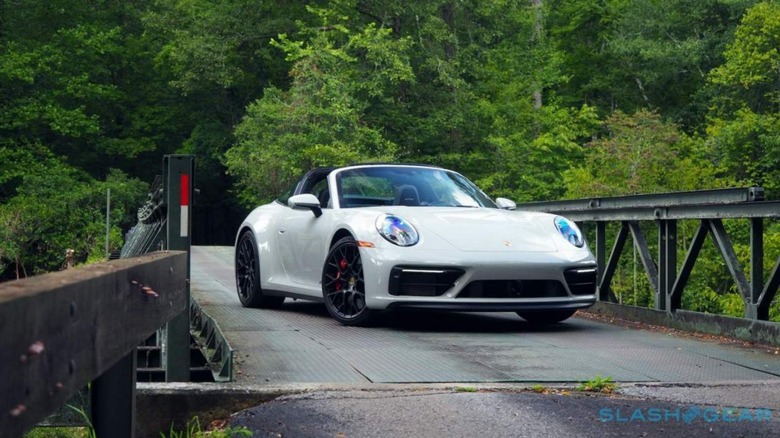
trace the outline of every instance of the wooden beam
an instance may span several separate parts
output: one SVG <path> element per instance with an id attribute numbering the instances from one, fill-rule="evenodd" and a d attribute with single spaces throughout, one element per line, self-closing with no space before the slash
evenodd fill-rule
<path id="1" fill-rule="evenodd" d="M 0 284 L 0 430 L 9 436 L 20 436 L 66 402 L 70 397 L 107 370 L 156 330 L 185 309 L 186 274 L 187 252 L 151 253 L 141 257 L 116 260 Z"/>

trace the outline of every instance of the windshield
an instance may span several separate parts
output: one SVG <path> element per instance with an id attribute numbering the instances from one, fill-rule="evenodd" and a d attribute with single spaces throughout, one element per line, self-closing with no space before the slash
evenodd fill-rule
<path id="1" fill-rule="evenodd" d="M 373 166 L 343 170 L 336 177 L 340 208 L 383 205 L 465 207 L 475 208 L 480 207 L 497 208 L 493 201 L 471 182 L 459 174 L 442 169 L 407 166 Z"/>

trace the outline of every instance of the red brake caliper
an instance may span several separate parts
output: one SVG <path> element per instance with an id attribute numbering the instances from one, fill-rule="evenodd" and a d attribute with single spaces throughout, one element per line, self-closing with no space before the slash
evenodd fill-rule
<path id="1" fill-rule="evenodd" d="M 346 259 L 342 259 L 339 263 L 339 270 L 337 273 L 336 279 L 339 280 L 341 279 L 341 275 L 342 271 L 346 269 L 347 265 L 347 263 Z M 341 281 L 337 281 L 335 285 L 336 292 L 342 290 L 342 286 Z"/>

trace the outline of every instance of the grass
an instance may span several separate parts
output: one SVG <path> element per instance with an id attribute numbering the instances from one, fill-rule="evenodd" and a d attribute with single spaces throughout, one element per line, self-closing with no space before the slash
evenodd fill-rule
<path id="1" fill-rule="evenodd" d="M 88 414 L 83 408 L 68 404 L 66 404 L 67 407 L 77 413 L 86 424 L 86 427 L 38 427 L 30 430 L 23 438 L 97 438 Z"/>
<path id="2" fill-rule="evenodd" d="M 545 386 L 540 384 L 538 384 L 531 387 L 531 391 L 538 393 L 546 393 L 548 390 L 549 389 Z"/>
<path id="3" fill-rule="evenodd" d="M 471 386 L 466 387 L 460 386 L 461 387 L 456 387 L 455 390 L 457 392 L 476 392 L 479 390 L 475 387 L 469 387 Z"/>
<path id="4" fill-rule="evenodd" d="M 214 428 L 210 430 L 203 431 L 199 420 L 197 417 L 193 417 L 193 419 L 189 421 L 184 431 L 176 431 L 172 428 L 169 432 L 169 436 L 161 433 L 161 438 L 203 438 L 207 437 L 212 438 L 223 438 L 246 437 L 250 437 L 253 435 L 251 431 L 243 427 L 232 427 Z"/>
<path id="5" fill-rule="evenodd" d="M 203 430 L 198 417 L 194 417 L 187 424 L 184 430 L 178 431 L 172 428 L 167 434 L 160 432 L 161 438 L 223 438 L 250 437 L 253 435 L 251 431 L 243 427 L 224 427 L 212 428 L 212 430 Z M 36 427 L 23 436 L 26 438 L 95 438 L 94 428 L 88 427 Z M 84 415 L 83 411 L 79 412 Z"/>
<path id="6" fill-rule="evenodd" d="M 614 392 L 618 385 L 613 381 L 611 377 L 603 377 L 598 374 L 595 378 L 584 382 L 575 388 L 577 391 L 594 392 L 609 394 Z"/>
<path id="7" fill-rule="evenodd" d="M 91 438 L 91 431 L 84 427 L 38 427 L 31 430 L 23 436 L 26 438 Z"/>

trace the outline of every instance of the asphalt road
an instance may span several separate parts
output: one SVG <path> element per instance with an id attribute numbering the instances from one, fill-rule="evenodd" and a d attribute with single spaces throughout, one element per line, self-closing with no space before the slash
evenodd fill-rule
<path id="1" fill-rule="evenodd" d="M 284 397 L 238 413 L 230 421 L 230 426 L 243 426 L 252 431 L 254 437 L 501 437 L 768 437 L 780 436 L 779 411 L 765 408 L 725 409 L 721 406 L 616 397 L 592 396 L 573 393 L 538 394 L 531 392 L 508 392 L 504 391 L 464 392 L 428 390 L 379 391 L 320 392 Z"/>

